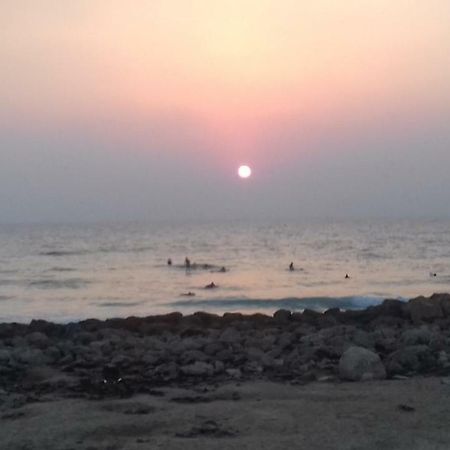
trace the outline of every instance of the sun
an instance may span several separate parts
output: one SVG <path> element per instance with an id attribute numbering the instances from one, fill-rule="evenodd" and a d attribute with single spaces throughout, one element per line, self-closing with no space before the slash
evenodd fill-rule
<path id="1" fill-rule="evenodd" d="M 238 170 L 238 173 L 239 177 L 243 178 L 247 178 L 251 176 L 252 172 L 251 168 L 249 166 L 245 165 L 241 165 Z"/>

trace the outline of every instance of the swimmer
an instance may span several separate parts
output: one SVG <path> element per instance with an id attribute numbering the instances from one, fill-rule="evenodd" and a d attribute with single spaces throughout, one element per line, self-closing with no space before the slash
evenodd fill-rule
<path id="1" fill-rule="evenodd" d="M 211 283 L 205 286 L 204 288 L 207 289 L 213 289 L 219 287 L 213 282 L 211 282 Z"/>
<path id="2" fill-rule="evenodd" d="M 195 296 L 196 294 L 190 291 L 186 293 L 182 293 L 181 295 L 183 296 L 187 296 L 192 297 L 190 296 Z"/>
<path id="3" fill-rule="evenodd" d="M 296 270 L 294 268 L 294 264 L 292 261 L 289 266 L 289 270 L 292 271 Z"/>
<path id="4" fill-rule="evenodd" d="M 224 267 L 226 266 L 222 266 L 219 270 L 218 272 L 224 273 L 228 270 Z"/>

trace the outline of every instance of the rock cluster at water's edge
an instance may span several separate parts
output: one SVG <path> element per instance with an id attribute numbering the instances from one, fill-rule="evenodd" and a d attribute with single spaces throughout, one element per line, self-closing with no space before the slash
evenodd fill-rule
<path id="1" fill-rule="evenodd" d="M 450 376 L 450 294 L 436 294 L 428 298 L 419 297 L 406 302 L 386 299 L 382 304 L 359 311 L 342 311 L 331 309 L 322 314 L 309 310 L 298 312 L 279 310 L 272 317 L 260 314 L 227 313 L 222 316 L 201 312 L 186 316 L 178 313 L 140 318 L 112 319 L 103 321 L 92 319 L 63 325 L 37 320 L 28 324 L 0 323 L 0 391 L 26 393 L 69 392 L 73 395 L 106 395 L 110 393 L 128 394 L 148 391 L 158 386 L 171 384 L 186 385 L 242 380 L 266 379 L 302 383 L 317 380 L 343 380 L 358 381 L 432 374 Z"/>

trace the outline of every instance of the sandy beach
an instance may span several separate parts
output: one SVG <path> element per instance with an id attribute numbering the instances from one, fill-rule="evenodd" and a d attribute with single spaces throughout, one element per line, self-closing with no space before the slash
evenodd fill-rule
<path id="1" fill-rule="evenodd" d="M 409 380 L 356 383 L 312 383 L 302 386 L 280 383 L 261 382 L 227 383 L 218 387 L 202 385 L 195 389 L 164 388 L 158 391 L 158 395 L 140 395 L 127 399 L 92 400 L 48 397 L 19 408 L 1 408 L 1 441 L 3 450 L 32 449 L 66 450 L 73 449 L 93 450 L 146 449 L 275 449 L 355 449 L 436 450 L 449 448 L 450 386 L 435 378 L 417 378 Z"/>
<path id="2" fill-rule="evenodd" d="M 328 310 L 324 314 L 309 310 L 294 313 L 281 309 L 272 316 L 234 314 L 214 315 L 200 312 L 186 317 L 178 313 L 140 318 L 89 320 L 66 325 L 34 320 L 29 324 L 0 323 L 0 439 L 2 449 L 79 449 L 88 450 L 160 448 L 167 449 L 195 448 L 338 449 L 446 449 L 450 447 L 448 420 L 450 416 L 450 294 L 436 294 L 429 298 L 418 297 L 407 302 L 389 300 L 361 311 Z"/>

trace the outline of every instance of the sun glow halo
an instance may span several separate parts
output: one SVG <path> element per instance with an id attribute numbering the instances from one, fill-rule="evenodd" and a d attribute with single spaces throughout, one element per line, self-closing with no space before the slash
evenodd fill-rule
<path id="1" fill-rule="evenodd" d="M 244 178 L 249 178 L 252 172 L 250 167 L 246 165 L 241 165 L 238 170 L 238 173 L 239 177 Z"/>

